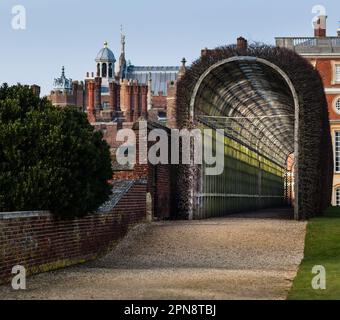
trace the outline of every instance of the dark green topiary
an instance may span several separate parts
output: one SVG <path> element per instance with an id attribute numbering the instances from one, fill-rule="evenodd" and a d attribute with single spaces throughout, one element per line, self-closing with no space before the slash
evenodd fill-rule
<path id="1" fill-rule="evenodd" d="M 110 153 L 107 143 L 103 141 L 101 132 L 95 132 L 93 128 L 88 122 L 85 114 L 78 112 L 75 108 L 69 107 L 62 109 L 54 107 L 46 100 L 35 96 L 29 87 L 19 85 L 11 87 L 4 85 L 0 89 L 0 211 L 50 210 L 54 214 L 65 217 L 83 216 L 90 212 L 94 211 L 108 198 L 111 189 L 108 181 L 112 176 Z"/>

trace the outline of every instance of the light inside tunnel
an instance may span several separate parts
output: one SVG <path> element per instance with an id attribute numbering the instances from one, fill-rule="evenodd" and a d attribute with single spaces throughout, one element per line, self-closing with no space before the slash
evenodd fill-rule
<path id="1" fill-rule="evenodd" d="M 292 182 L 287 179 L 293 175 L 287 168 L 287 163 L 289 156 L 297 152 L 296 137 L 297 133 L 295 125 L 297 100 L 294 89 L 289 79 L 282 71 L 263 60 L 252 57 L 236 57 L 217 64 L 208 69 L 198 82 L 191 101 L 192 117 L 204 128 L 225 129 L 225 169 L 223 174 L 219 176 L 209 176 L 204 174 L 204 168 L 201 172 L 201 182 L 199 188 L 195 218 L 205 218 L 243 211 L 276 206 L 281 206 L 288 203 L 288 194 L 294 193 L 286 189 L 293 186 Z"/>

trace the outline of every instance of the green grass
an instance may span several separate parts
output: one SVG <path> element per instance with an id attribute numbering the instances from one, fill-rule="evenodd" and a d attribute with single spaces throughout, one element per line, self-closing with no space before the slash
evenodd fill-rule
<path id="1" fill-rule="evenodd" d="M 288 300 L 340 300 L 340 208 L 330 208 L 325 215 L 325 217 L 311 219 L 308 224 L 307 231 L 305 249 L 305 257 L 299 269 L 297 276 L 294 281 L 293 286 L 288 296 Z M 327 286 L 327 290 L 314 290 L 311 285 L 313 277 L 312 270 L 315 265 L 321 265 L 326 268 Z"/>

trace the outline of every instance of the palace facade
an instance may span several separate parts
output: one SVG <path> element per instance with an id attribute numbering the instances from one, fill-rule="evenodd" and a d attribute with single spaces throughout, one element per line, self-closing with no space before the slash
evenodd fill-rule
<path id="1" fill-rule="evenodd" d="M 314 24 L 314 37 L 276 37 L 276 45 L 279 47 L 284 47 L 295 51 L 308 60 L 318 70 L 323 81 L 327 100 L 331 131 L 333 142 L 334 171 L 332 205 L 335 206 L 340 206 L 340 24 L 336 36 L 327 36 L 327 16 L 320 16 L 318 20 Z"/>

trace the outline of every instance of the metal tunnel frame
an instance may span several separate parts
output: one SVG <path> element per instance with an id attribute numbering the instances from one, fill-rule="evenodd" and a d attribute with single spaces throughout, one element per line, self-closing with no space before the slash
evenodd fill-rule
<path id="1" fill-rule="evenodd" d="M 299 220 L 299 186 L 298 179 L 299 165 L 298 161 L 299 157 L 299 121 L 300 109 L 298 96 L 294 86 L 291 80 L 283 70 L 273 63 L 261 58 L 250 56 L 235 56 L 230 58 L 224 59 L 210 66 L 200 77 L 195 86 L 191 97 L 189 114 L 191 122 L 201 123 L 204 127 L 217 128 L 221 127 L 221 119 L 223 126 L 224 117 L 201 115 L 196 110 L 196 105 L 200 90 L 204 82 L 214 71 L 223 66 L 234 63 L 244 63 L 259 64 L 268 67 L 282 79 L 289 88 L 294 106 L 294 131 L 292 144 L 295 162 L 294 171 L 294 213 L 295 219 Z M 276 137 L 273 136 L 271 142 L 277 149 L 277 163 L 270 155 L 270 149 L 265 144 L 263 153 L 259 152 L 258 144 L 261 144 L 259 136 L 252 136 L 251 132 L 246 132 L 249 137 L 250 141 L 248 145 L 242 141 L 242 136 L 238 137 L 238 133 L 242 131 L 247 131 L 247 125 L 253 125 L 251 121 L 245 124 L 240 123 L 244 115 L 233 116 L 229 118 L 232 123 L 228 129 L 231 131 L 231 134 L 226 133 L 226 138 L 236 141 L 240 138 L 240 143 L 264 159 L 266 158 L 273 163 L 283 166 L 284 161 L 289 155 L 286 149 L 282 150 L 280 143 L 275 144 Z M 263 140 L 270 141 L 262 131 Z M 259 116 L 258 123 L 264 121 L 264 117 Z M 194 218 L 194 212 L 189 212 L 189 218 Z M 290 125 L 289 119 L 288 121 L 287 127 Z M 256 147 L 250 145 L 256 143 Z M 284 129 L 282 133 L 287 133 Z M 266 125 L 264 128 L 269 129 Z M 256 116 L 253 116 L 255 121 Z M 195 192 L 192 189 L 192 194 Z M 260 165 L 260 172 L 262 170 Z"/>

